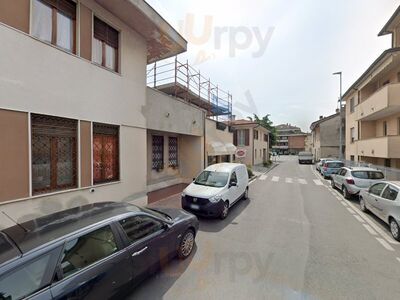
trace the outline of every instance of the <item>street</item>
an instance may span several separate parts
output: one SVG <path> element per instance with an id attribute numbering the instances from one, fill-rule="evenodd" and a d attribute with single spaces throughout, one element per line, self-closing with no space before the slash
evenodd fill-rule
<path id="1" fill-rule="evenodd" d="M 200 219 L 200 230 L 196 238 L 197 245 L 190 258 L 184 261 L 175 260 L 165 266 L 163 270 L 143 283 L 131 294 L 129 299 L 206 299 L 247 299 L 395 299 L 400 297 L 400 244 L 391 237 L 388 228 L 374 216 L 362 213 L 359 209 L 357 200 L 344 200 L 340 193 L 331 189 L 330 183 L 317 174 L 313 165 L 299 165 L 295 156 L 277 158 L 278 165 L 268 173 L 257 178 L 250 186 L 250 199 L 240 201 L 231 210 L 226 220 Z"/>

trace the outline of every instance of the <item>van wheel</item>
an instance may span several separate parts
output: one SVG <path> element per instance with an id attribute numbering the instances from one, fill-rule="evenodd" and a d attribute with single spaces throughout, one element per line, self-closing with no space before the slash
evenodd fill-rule
<path id="1" fill-rule="evenodd" d="M 228 216 L 229 208 L 229 202 L 227 201 L 225 201 L 224 204 L 223 210 L 222 210 L 220 218 L 223 219 L 224 219 Z"/>
<path id="2" fill-rule="evenodd" d="M 334 189 L 336 189 L 336 186 L 334 181 L 332 178 L 331 183 L 331 187 Z"/>
<path id="3" fill-rule="evenodd" d="M 244 194 L 243 198 L 244 200 L 248 200 L 249 198 L 249 187 L 247 187 Z"/>

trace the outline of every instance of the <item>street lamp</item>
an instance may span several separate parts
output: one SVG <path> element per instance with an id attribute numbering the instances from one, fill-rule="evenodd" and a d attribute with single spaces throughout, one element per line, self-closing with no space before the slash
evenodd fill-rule
<path id="1" fill-rule="evenodd" d="M 332 74 L 335 75 L 339 75 L 340 77 L 340 95 L 339 102 L 340 108 L 339 106 L 340 122 L 340 130 L 339 135 L 340 133 L 339 141 L 340 145 L 339 146 L 339 157 L 342 161 L 343 157 L 343 153 L 342 136 L 342 72 L 336 72 Z"/>

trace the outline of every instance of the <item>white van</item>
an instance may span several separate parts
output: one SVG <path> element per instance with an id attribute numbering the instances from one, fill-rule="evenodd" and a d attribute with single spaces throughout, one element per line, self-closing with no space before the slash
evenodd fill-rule
<path id="1" fill-rule="evenodd" d="M 230 163 L 222 163 L 209 166 L 182 192 L 182 208 L 194 214 L 211 217 L 219 217 L 223 219 L 227 217 L 229 209 L 239 200 L 243 198 L 248 200 L 248 175 L 246 166 L 242 164 Z"/>

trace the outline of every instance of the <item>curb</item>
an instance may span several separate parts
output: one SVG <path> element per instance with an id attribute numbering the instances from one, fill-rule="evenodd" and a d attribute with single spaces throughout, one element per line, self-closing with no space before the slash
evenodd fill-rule
<path id="1" fill-rule="evenodd" d="M 251 179 L 249 180 L 249 184 L 253 182 L 259 177 L 262 175 L 264 175 L 268 173 L 280 164 L 274 163 L 273 163 L 269 169 L 265 172 L 260 175 L 256 175 Z"/>

